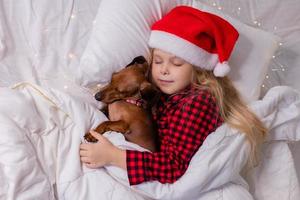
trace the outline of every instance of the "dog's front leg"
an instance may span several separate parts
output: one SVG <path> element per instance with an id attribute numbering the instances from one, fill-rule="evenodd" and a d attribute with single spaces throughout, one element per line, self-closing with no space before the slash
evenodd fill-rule
<path id="1" fill-rule="evenodd" d="M 122 120 L 117 120 L 119 121 L 106 121 L 100 124 L 95 130 L 97 132 L 101 134 L 102 134 L 108 131 L 113 131 L 120 132 L 126 134 L 124 133 L 129 133 L 129 124 Z"/>
<path id="2" fill-rule="evenodd" d="M 131 133 L 130 132 L 129 124 L 122 120 L 117 120 L 119 121 L 106 121 L 100 124 L 100 125 L 94 130 L 100 134 L 102 134 L 108 131 L 114 131 L 119 132 L 125 134 Z M 83 137 L 89 142 L 96 142 L 99 141 L 95 138 L 89 133 L 88 133 Z"/>

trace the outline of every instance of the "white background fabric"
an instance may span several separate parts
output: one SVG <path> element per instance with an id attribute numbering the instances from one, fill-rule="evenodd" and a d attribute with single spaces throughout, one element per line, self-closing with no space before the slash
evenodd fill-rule
<path id="1" fill-rule="evenodd" d="M 21 81 L 28 81 L 39 84 L 45 79 L 72 79 L 71 75 L 78 65 L 80 57 L 85 49 L 99 4 L 101 0 L 87 0 L 83 1 L 77 0 L 29 0 L 25 1 L 15 0 L 0 0 L 0 86 L 8 86 Z M 274 85 L 290 85 L 300 91 L 300 81 L 298 77 L 300 73 L 300 12 L 300 0 L 266 0 L 262 1 L 248 0 L 229 0 L 225 1 L 217 0 L 201 0 L 204 2 L 217 8 L 234 17 L 243 21 L 248 24 L 274 33 L 282 38 L 282 46 L 277 52 L 269 68 L 269 75 L 266 79 L 262 95 Z M 271 144 L 265 148 L 275 150 L 264 154 L 268 158 L 272 158 L 272 152 L 284 153 L 298 159 L 295 163 L 295 168 L 291 165 L 286 165 L 284 169 L 294 175 L 296 171 L 291 171 L 297 169 L 299 178 L 300 161 L 299 163 L 300 143 L 289 144 L 290 150 L 284 141 L 283 143 L 275 146 L 279 149 L 271 148 Z M 27 176 L 28 180 L 34 180 L 34 184 L 39 187 L 45 185 L 43 195 L 52 197 L 54 192 L 50 189 L 54 179 L 52 173 L 50 180 L 46 180 L 40 168 L 32 172 L 29 164 L 21 174 L 27 171 L 38 174 L 37 179 L 31 179 Z M 21 117 L 19 122 L 25 124 L 32 124 L 27 129 L 34 132 L 38 130 L 43 122 L 28 122 Z M 260 198 L 268 198 L 263 194 L 276 195 L 273 191 L 260 191 L 255 188 L 249 189 Z M 8 133 L 24 133 L 17 123 L 13 126 L 7 127 Z M 11 101 L 11 107 L 18 109 L 15 105 L 20 104 L 19 110 L 26 114 L 31 113 L 21 106 L 27 103 L 20 101 L 15 103 Z M 59 82 L 51 83 L 62 90 L 68 89 L 69 85 Z M 281 189 L 280 199 L 288 199 L 287 192 Z M 249 181 L 258 181 L 263 186 L 268 183 L 263 184 L 264 179 L 255 180 L 249 174 Z M 281 158 L 280 164 L 291 161 L 292 157 Z M 1 115 L 5 126 L 13 122 Z M 25 139 L 16 136 L 12 142 L 19 142 Z M 31 155 L 33 150 L 26 148 L 27 151 L 19 152 Z M 10 175 L 18 177 L 15 171 L 10 171 Z M 286 189 L 284 181 L 281 181 L 281 188 Z M 13 138 L 0 137 L 7 142 Z M 299 180 L 291 179 L 295 186 Z M 0 171 L 0 181 L 5 176 Z M 275 167 L 268 170 L 278 171 Z M 287 190 L 293 190 L 295 188 L 287 188 Z M 0 198 L 2 194 L 3 190 L 0 190 Z M 34 119 L 29 116 L 27 120 Z M 24 193 L 25 196 L 33 194 Z M 10 158 L 8 153 L 5 158 Z M 292 197 L 297 200 L 297 195 Z M 0 188 L 6 188 L 7 184 Z M 259 170 L 252 173 L 259 173 Z M 221 192 L 226 193 L 226 189 Z M 51 125 L 51 123 L 43 126 Z M 15 179 L 18 181 L 23 179 Z"/>

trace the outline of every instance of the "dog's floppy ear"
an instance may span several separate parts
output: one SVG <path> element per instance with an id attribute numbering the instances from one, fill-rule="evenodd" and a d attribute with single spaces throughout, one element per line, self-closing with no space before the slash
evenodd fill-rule
<path id="1" fill-rule="evenodd" d="M 148 75 L 149 66 L 147 61 L 144 56 L 137 56 L 139 57 L 135 57 L 132 62 L 127 65 L 126 67 L 128 67 L 132 65 L 135 65 L 139 67 L 143 70 L 145 75 Z"/>
<path id="2" fill-rule="evenodd" d="M 150 83 L 148 81 L 144 81 L 141 85 L 140 88 L 140 92 L 142 96 L 143 99 L 148 100 L 152 99 L 157 93 L 158 92 L 156 88 Z"/>
<path id="3" fill-rule="evenodd" d="M 147 62 L 147 61 L 144 56 L 139 56 L 135 58 L 134 57 L 133 61 L 138 64 L 143 64 Z"/>
<path id="4" fill-rule="evenodd" d="M 131 64 L 137 63 L 138 64 L 143 64 L 148 61 L 146 59 L 144 56 L 138 56 L 136 57 L 132 60 Z"/>
<path id="5" fill-rule="evenodd" d="M 132 61 L 132 62 L 127 65 L 126 67 L 130 66 L 134 64 L 143 64 L 147 63 L 147 61 L 144 56 L 137 56 L 139 57 L 135 57 Z"/>

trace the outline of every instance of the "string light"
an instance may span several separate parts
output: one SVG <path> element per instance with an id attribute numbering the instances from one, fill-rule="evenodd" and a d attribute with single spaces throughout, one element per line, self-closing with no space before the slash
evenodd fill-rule
<path id="1" fill-rule="evenodd" d="M 73 53 L 69 53 L 68 55 L 70 59 L 72 59 L 76 57 Z"/>
<path id="2" fill-rule="evenodd" d="M 64 89 L 68 89 L 68 86 L 66 85 L 64 85 Z"/>
<path id="3" fill-rule="evenodd" d="M 241 7 L 238 7 L 237 15 L 240 15 L 241 11 Z"/>
<path id="4" fill-rule="evenodd" d="M 261 23 L 256 20 L 254 20 L 253 23 L 259 27 L 261 26 Z"/>
<path id="5" fill-rule="evenodd" d="M 73 19 L 77 16 L 74 14 L 73 14 L 71 15 L 71 19 Z"/>
<path id="6" fill-rule="evenodd" d="M 276 78 L 274 79 L 274 77 L 280 77 L 279 74 L 284 72 L 288 69 L 277 61 L 281 59 L 277 59 L 283 52 L 278 49 L 275 55 L 272 55 L 272 60 L 270 64 L 269 73 L 265 75 L 265 79 L 263 84 L 261 85 L 262 91 L 262 95 L 264 94 L 263 92 L 267 92 L 269 88 L 271 88 L 274 84 L 274 80 L 276 80 L 279 82 L 277 84 L 281 85 L 282 84 L 279 78 L 277 80 Z M 258 21 L 253 15 L 252 22 L 254 27 L 262 28 L 262 22 Z M 234 9 L 229 12 L 231 12 L 238 17 L 240 16 L 242 8 L 240 7 L 242 6 L 239 6 Z M 218 2 L 213 2 L 212 5 L 217 8 L 215 9 L 222 10 L 226 10 L 226 8 L 221 6 Z M 276 26 L 271 27 L 271 32 L 275 32 L 278 31 L 278 26 L 274 25 Z M 283 46 L 283 44 L 284 43 L 280 42 L 278 44 L 279 47 Z"/>

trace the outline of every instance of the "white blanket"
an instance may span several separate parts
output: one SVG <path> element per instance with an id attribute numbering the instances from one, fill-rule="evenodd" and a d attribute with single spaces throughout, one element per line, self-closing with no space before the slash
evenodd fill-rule
<path id="1" fill-rule="evenodd" d="M 207 138 L 192 160 L 190 165 L 183 177 L 173 184 L 161 184 L 155 181 L 129 187 L 126 172 L 113 166 L 94 170 L 88 169 L 81 165 L 79 158 L 79 145 L 85 132 L 107 118 L 101 112 L 97 110 L 98 104 L 92 100 L 92 95 L 82 89 L 73 87 L 72 85 L 64 86 L 64 91 L 48 87 L 46 83 L 42 88 L 28 83 L 20 83 L 11 89 L 5 88 L 0 88 L 0 125 L 1 129 L 0 138 L 0 199 L 73 199 L 103 199 L 107 200 L 160 199 L 189 199 L 193 200 L 202 199 L 229 199 L 233 200 L 262 199 L 295 199 L 300 196 L 299 184 L 291 155 L 287 147 L 286 141 L 298 141 L 300 137 L 300 98 L 298 92 L 286 87 L 272 88 L 263 100 L 254 102 L 251 106 L 270 128 L 270 133 L 262 154 L 263 160 L 257 168 L 242 173 L 249 154 L 249 148 L 243 135 L 225 125 L 219 128 Z M 121 134 L 112 132 L 105 135 L 115 144 L 123 148 L 127 148 L 143 150 L 141 147 L 125 141 Z M 276 196 L 272 193 L 276 189 Z"/>

